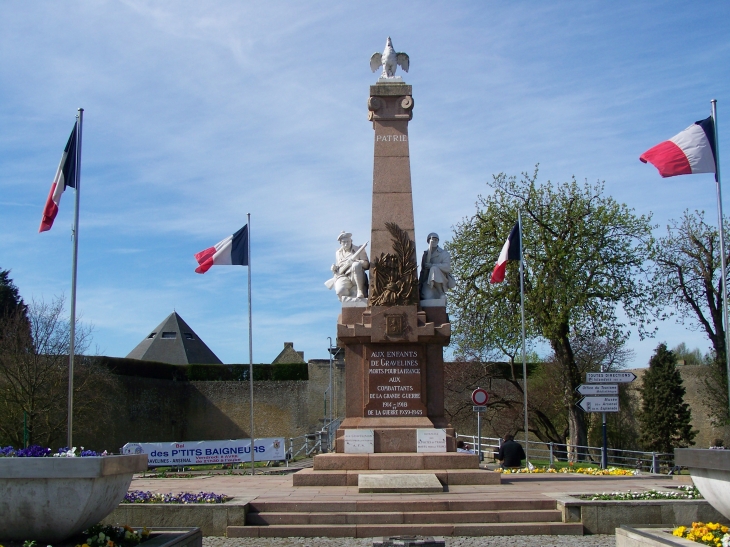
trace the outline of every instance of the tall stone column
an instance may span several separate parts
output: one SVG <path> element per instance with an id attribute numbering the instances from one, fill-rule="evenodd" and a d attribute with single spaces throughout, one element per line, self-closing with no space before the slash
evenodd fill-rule
<path id="1" fill-rule="evenodd" d="M 385 226 L 387 222 L 395 223 L 409 234 L 411 241 L 415 241 L 408 133 L 408 123 L 412 118 L 414 103 L 412 96 L 412 86 L 400 83 L 380 83 L 370 86 L 370 96 L 368 102 L 369 118 L 373 123 L 374 133 L 374 154 L 371 239 L 371 256 L 374 260 L 382 254 L 392 252 L 391 236 Z"/>

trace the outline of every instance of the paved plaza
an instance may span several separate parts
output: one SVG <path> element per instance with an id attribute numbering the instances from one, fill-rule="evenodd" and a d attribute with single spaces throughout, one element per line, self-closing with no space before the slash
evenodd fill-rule
<path id="1" fill-rule="evenodd" d="M 577 494 L 615 491 L 661 489 L 691 483 L 688 476 L 674 477 L 647 475 L 632 477 L 603 477 L 557 474 L 533 474 L 529 475 L 503 475 L 501 485 L 480 485 L 450 486 L 447 492 L 432 494 L 359 494 L 356 487 L 293 487 L 291 475 L 215 475 L 184 479 L 153 479 L 136 476 L 129 489 L 168 493 L 205 491 L 232 496 L 235 503 L 288 501 L 305 503 L 310 501 L 327 502 L 380 501 L 385 503 L 396 500 L 431 501 L 451 501 L 523 499 L 535 500 Z M 450 547 L 552 547 L 606 547 L 615 545 L 614 535 L 562 536 L 529 536 L 446 537 L 446 545 Z M 239 538 L 205 537 L 204 547 L 224 547 L 247 546 L 266 547 L 273 546 L 292 547 L 296 546 L 327 547 L 372 547 L 372 538 Z"/>
<path id="2" fill-rule="evenodd" d="M 622 490 L 642 491 L 654 488 L 663 488 L 691 483 L 689 476 L 668 477 L 663 475 L 617 476 L 591 476 L 576 474 L 557 474 L 546 474 L 502 475 L 502 485 L 451 485 L 448 492 L 432 494 L 359 494 L 357 486 L 341 486 L 293 487 L 291 475 L 207 475 L 186 479 L 169 478 L 151 479 L 136 475 L 130 486 L 130 490 L 148 490 L 162 493 L 193 492 L 213 492 L 230 496 L 238 503 L 247 503 L 255 500 L 260 501 L 360 501 L 405 499 L 424 500 L 446 500 L 533 499 L 551 498 L 566 495 Z"/>

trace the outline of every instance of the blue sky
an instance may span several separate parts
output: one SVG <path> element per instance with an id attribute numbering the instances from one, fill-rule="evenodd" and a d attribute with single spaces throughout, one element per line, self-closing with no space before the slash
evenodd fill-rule
<path id="1" fill-rule="evenodd" d="M 93 323 L 99 353 L 123 357 L 175 308 L 225 363 L 248 362 L 246 268 L 226 267 L 197 276 L 192 255 L 239 229 L 251 212 L 254 362 L 270 362 L 289 340 L 309 358 L 326 358 L 327 336 L 334 337 L 339 302 L 325 286 L 341 229 L 353 232 L 356 244 L 369 239 L 373 136 L 366 105 L 369 87 L 378 77 L 369 70 L 369 58 L 391 35 L 396 50 L 409 53 L 415 109 L 409 132 L 418 254 L 431 230 L 448 242 L 455 224 L 474 212 L 474 203 L 492 174 L 529 172 L 539 162 L 541 180 L 606 180 L 606 192 L 663 226 L 686 208 L 706 210 L 709 219 L 717 218 L 713 175 L 661 179 L 654 168 L 638 162 L 640 153 L 709 114 L 710 98 L 718 99 L 721 159 L 730 177 L 730 3 L 725 1 L 567 2 L 399 2 L 391 6 L 363 2 L 88 1 L 4 3 L 0 29 L 0 267 L 9 269 L 25 300 L 70 293 L 72 193 L 65 193 L 53 230 L 37 234 L 43 204 L 78 107 L 85 108 L 77 307 L 85 322 Z M 662 324 L 656 339 L 640 342 L 634 335 L 635 366 L 645 366 L 658 341 L 708 349 L 705 337 L 670 320 Z"/>

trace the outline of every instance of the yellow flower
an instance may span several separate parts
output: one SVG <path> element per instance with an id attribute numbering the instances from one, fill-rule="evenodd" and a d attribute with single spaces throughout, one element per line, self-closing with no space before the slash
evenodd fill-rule
<path id="1" fill-rule="evenodd" d="M 727 526 L 721 526 L 721 531 L 724 533 L 728 533 L 728 530 L 730 530 Z"/>
<path id="2" fill-rule="evenodd" d="M 683 536 L 686 530 L 686 527 L 684 526 L 680 526 L 674 530 L 673 533 L 674 536 L 681 537 Z"/>
<path id="3" fill-rule="evenodd" d="M 720 526 L 719 523 L 707 523 L 707 525 L 706 525 L 708 529 L 713 531 L 718 530 Z"/>
<path id="4" fill-rule="evenodd" d="M 710 541 L 714 539 L 714 536 L 710 533 L 708 533 L 704 535 L 700 538 L 704 541 Z"/>

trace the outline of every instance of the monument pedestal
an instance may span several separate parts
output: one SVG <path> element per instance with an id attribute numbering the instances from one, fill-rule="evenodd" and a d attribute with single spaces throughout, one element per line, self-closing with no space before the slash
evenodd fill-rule
<path id="1" fill-rule="evenodd" d="M 315 455 L 313 468 L 298 472 L 293 479 L 295 486 L 357 486 L 361 475 L 380 474 L 414 474 L 435 475 L 443 485 L 488 484 L 501 484 L 501 474 L 479 468 L 478 455 L 456 452 L 454 432 L 444 414 L 443 347 L 449 343 L 450 327 L 445 307 L 421 309 L 412 305 L 404 306 L 358 308 L 344 307 L 338 321 L 338 343 L 345 348 L 346 376 L 346 416 L 337 432 L 336 453 Z M 347 453 L 345 446 L 345 433 L 347 429 L 373 430 L 373 453 Z M 417 452 L 418 430 L 445 429 L 446 452 Z"/>
<path id="2" fill-rule="evenodd" d="M 417 451 L 417 430 L 439 428 L 446 431 L 446 452 L 456 452 L 454 432 L 444 414 L 443 367 L 443 347 L 449 343 L 451 331 L 445 308 L 428 308 L 420 311 L 416 305 L 402 306 L 359 308 L 344 308 L 338 320 L 337 333 L 338 343 L 345 348 L 346 416 L 337 432 L 336 451 L 344 454 L 344 436 L 347 429 L 373 429 L 375 453 L 412 453 Z"/>

